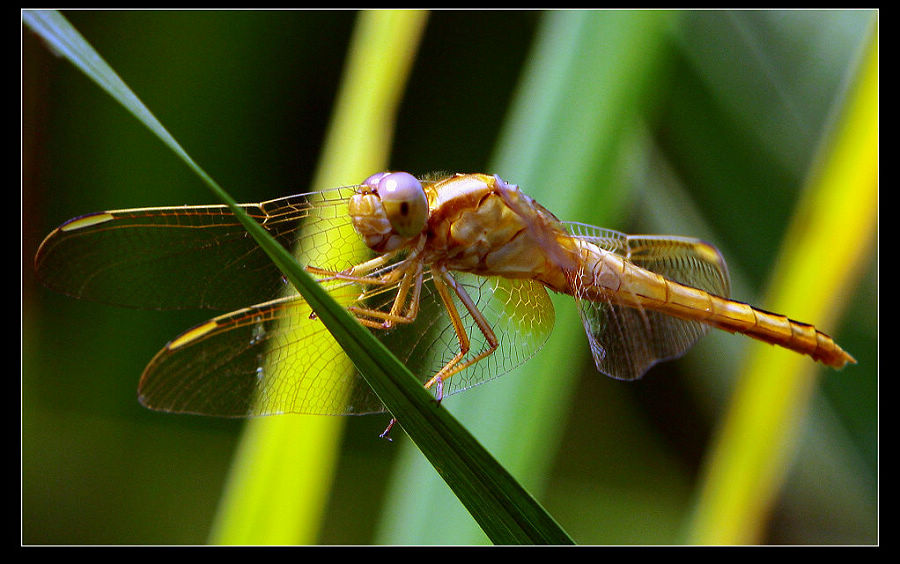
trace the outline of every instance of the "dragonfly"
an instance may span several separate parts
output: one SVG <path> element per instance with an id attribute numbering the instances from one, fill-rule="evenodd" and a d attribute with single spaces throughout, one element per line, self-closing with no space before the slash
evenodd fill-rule
<path id="1" fill-rule="evenodd" d="M 438 400 L 504 374 L 527 361 L 545 344 L 555 321 L 548 290 L 574 298 L 597 370 L 615 379 L 637 380 L 658 362 L 682 356 L 711 328 L 742 334 L 801 353 L 835 369 L 856 361 L 830 337 L 812 326 L 731 299 L 727 265 L 715 246 L 699 239 L 679 236 L 633 235 L 559 219 L 517 187 L 496 175 L 455 173 L 418 178 L 406 172 L 380 172 L 361 183 L 240 206 L 281 244 L 292 251 L 321 284 L 415 373 Z M 37 275 L 48 288 L 76 297 L 125 306 L 160 309 L 201 308 L 231 311 L 189 329 L 163 346 L 141 375 L 138 396 L 143 406 L 164 411 L 235 417 L 288 413 L 345 415 L 381 412 L 385 409 L 307 303 L 285 279 L 225 205 L 136 208 L 92 213 L 68 220 L 46 237 L 34 258 Z"/>

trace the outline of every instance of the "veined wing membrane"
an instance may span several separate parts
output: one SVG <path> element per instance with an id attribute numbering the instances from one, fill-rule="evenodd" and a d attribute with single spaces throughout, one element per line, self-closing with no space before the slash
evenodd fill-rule
<path id="1" fill-rule="evenodd" d="M 175 412 L 237 417 L 286 413 L 333 414 L 378 412 L 384 408 L 355 370 L 334 369 L 336 364 L 351 368 L 346 356 L 321 322 L 311 317 L 312 310 L 301 297 L 291 296 L 219 316 L 186 332 L 172 341 L 153 358 L 142 375 L 139 387 L 139 400 L 149 408 Z M 357 289 L 345 288 L 349 293 L 358 294 Z"/>
<path id="2" fill-rule="evenodd" d="M 229 310 L 276 298 L 288 291 L 279 271 L 225 205 L 160 207 L 102 212 L 73 219 L 53 231 L 43 242 L 35 258 L 36 271 L 45 285 L 62 293 L 95 301 L 133 307 L 160 309 L 203 308 Z M 317 192 L 290 196 L 257 204 L 243 204 L 243 209 L 270 232 L 276 240 L 299 256 L 304 263 L 338 271 L 352 265 L 360 245 L 348 223 L 346 198 L 353 194 L 354 186 Z"/>
<path id="3" fill-rule="evenodd" d="M 554 309 L 546 290 L 541 284 L 529 279 L 509 279 L 495 276 L 487 277 L 453 271 L 452 276 L 472 299 L 499 341 L 499 346 L 493 353 L 445 381 L 443 385 L 443 396 L 451 395 L 505 374 L 530 359 L 544 344 L 552 331 L 555 319 Z M 448 313 L 433 284 L 427 283 L 423 288 L 419 314 L 415 322 L 409 325 L 396 327 L 389 332 L 380 331 L 375 333 L 394 354 L 425 382 L 446 365 L 459 350 L 459 344 Z M 456 308 L 460 315 L 471 346 L 468 355 L 461 360 L 473 358 L 489 348 L 489 344 L 472 317 L 457 296 L 453 295 Z"/>
<path id="4" fill-rule="evenodd" d="M 680 236 L 650 235 L 630 235 L 616 231 L 574 222 L 563 222 L 571 234 L 579 238 L 590 242 L 603 249 L 623 257 L 636 265 L 661 275 L 679 283 L 701 289 L 718 296 L 727 298 L 730 294 L 730 280 L 725 261 L 716 247 L 700 239 Z"/>
<path id="5" fill-rule="evenodd" d="M 628 306 L 622 296 L 611 296 L 607 301 L 591 301 L 578 298 L 576 293 L 576 301 L 597 369 L 606 375 L 619 379 L 630 380 L 639 378 L 656 363 L 682 356 L 710 327 L 702 322 L 680 319 L 659 312 Z M 637 266 L 661 275 L 670 280 L 727 298 L 730 291 L 730 283 L 724 259 L 715 247 L 701 240 L 683 237 L 631 235 L 570 222 L 567 226 L 572 234 L 601 248 L 625 258 Z"/>
<path id="6" fill-rule="evenodd" d="M 311 309 L 299 296 L 291 296 L 223 315 L 183 333 L 156 355 L 142 375 L 139 392 L 142 403 L 154 409 L 225 416 L 265 415 L 280 413 L 329 414 L 359 414 L 383 411 L 383 406 L 355 370 L 323 370 L 340 362 L 350 367 L 349 360 L 319 320 L 310 317 Z M 449 379 L 442 393 L 446 396 L 496 377 L 523 363 L 542 346 L 553 327 L 553 308 L 545 289 L 531 280 L 510 280 L 462 275 L 457 278 L 487 318 L 501 344 L 496 353 Z M 388 330 L 372 330 L 424 383 L 460 348 L 447 313 L 430 281 L 423 286 L 419 314 L 413 323 L 400 325 Z M 324 283 L 334 298 L 345 303 L 355 302 L 368 309 L 390 310 L 397 286 L 374 286 L 364 294 L 357 283 L 333 281 Z M 460 307 L 464 325 L 472 341 L 471 356 L 487 345 L 471 317 Z"/>

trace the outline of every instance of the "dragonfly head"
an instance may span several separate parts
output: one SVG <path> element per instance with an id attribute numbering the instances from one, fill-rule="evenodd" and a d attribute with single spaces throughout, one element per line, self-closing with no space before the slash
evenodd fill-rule
<path id="1" fill-rule="evenodd" d="M 349 212 L 354 227 L 370 248 L 379 252 L 386 252 L 396 249 L 421 233 L 428 221 L 428 199 L 420 182 L 411 174 L 404 172 L 381 172 L 368 177 L 361 186 L 359 192 L 351 197 L 349 205 Z"/>

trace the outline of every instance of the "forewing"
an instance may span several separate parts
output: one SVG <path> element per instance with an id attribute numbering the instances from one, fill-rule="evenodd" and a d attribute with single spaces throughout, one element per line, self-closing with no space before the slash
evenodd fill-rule
<path id="1" fill-rule="evenodd" d="M 70 220 L 52 232 L 43 242 L 35 258 L 36 272 L 44 284 L 55 290 L 75 297 L 119 305 L 156 309 L 204 308 L 229 310 L 273 299 L 290 292 L 279 271 L 226 206 L 211 205 L 130 209 L 95 213 Z M 358 260 L 358 237 L 349 226 L 346 199 L 355 192 L 354 186 L 291 196 L 257 204 L 245 204 L 241 207 L 285 247 L 295 252 L 303 264 L 338 270 L 348 267 Z"/>

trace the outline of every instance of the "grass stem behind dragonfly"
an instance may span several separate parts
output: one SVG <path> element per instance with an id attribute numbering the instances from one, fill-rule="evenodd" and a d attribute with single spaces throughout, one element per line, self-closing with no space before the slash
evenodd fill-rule
<path id="1" fill-rule="evenodd" d="M 242 206 L 284 246 L 293 250 L 327 289 L 382 340 L 439 399 L 503 374 L 528 360 L 545 343 L 555 316 L 546 289 L 571 295 L 576 301 L 598 371 L 624 381 L 639 378 L 655 363 L 681 356 L 711 327 L 739 333 L 804 354 L 835 369 L 856 361 L 816 327 L 728 299 L 729 281 L 725 263 L 716 247 L 694 238 L 626 234 L 561 220 L 498 175 L 458 174 L 418 179 L 405 172 L 375 174 L 360 184 Z M 196 326 L 169 342 L 146 367 L 139 386 L 140 401 L 153 409 L 225 416 L 245 416 L 281 413 L 352 414 L 384 411 L 359 374 L 347 374 L 344 381 L 326 380 L 318 370 L 344 354 L 336 342 L 313 346 L 308 336 L 325 330 L 302 298 L 284 285 L 281 275 L 224 205 L 128 209 L 96 213 L 69 220 L 46 237 L 35 258 L 36 273 L 48 287 L 76 297 L 135 307 L 239 309 Z M 361 263 L 352 258 L 355 239 L 361 238 L 374 255 Z"/>

